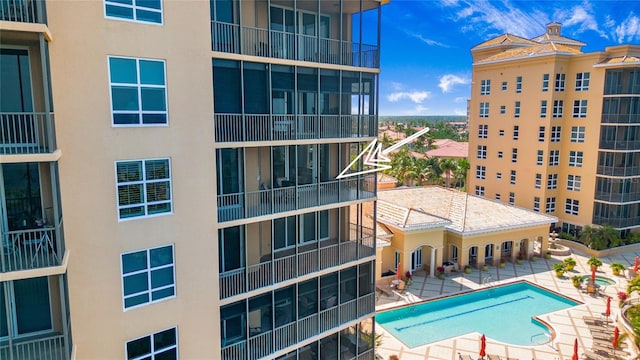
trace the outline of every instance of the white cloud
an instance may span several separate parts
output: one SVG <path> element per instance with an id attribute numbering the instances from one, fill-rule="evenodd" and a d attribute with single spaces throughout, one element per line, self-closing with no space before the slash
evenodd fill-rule
<path id="1" fill-rule="evenodd" d="M 449 48 L 449 46 L 443 43 L 441 43 L 435 40 L 430 39 L 425 37 L 421 34 L 410 31 L 404 28 L 404 32 L 408 35 L 412 37 L 416 38 L 421 41 L 430 46 L 437 46 L 447 48 Z"/>
<path id="2" fill-rule="evenodd" d="M 426 91 L 416 91 L 412 92 L 395 92 L 388 95 L 387 96 L 388 101 L 392 102 L 396 102 L 402 99 L 408 99 L 416 103 L 421 103 L 430 96 L 430 92 Z"/>
<path id="3" fill-rule="evenodd" d="M 584 1 L 581 5 L 577 5 L 569 9 L 557 10 L 554 14 L 554 20 L 561 22 L 565 27 L 578 26 L 577 33 L 582 33 L 588 30 L 596 31 L 602 37 L 606 39 L 608 37 L 605 32 L 601 31 L 598 26 L 598 22 L 596 21 L 594 11 L 590 3 Z"/>
<path id="4" fill-rule="evenodd" d="M 454 115 L 465 116 L 467 115 L 467 113 L 466 109 L 462 110 L 463 109 L 455 109 L 454 110 L 453 109 Z"/>
<path id="5" fill-rule="evenodd" d="M 440 78 L 440 82 L 438 86 L 441 88 L 443 93 L 446 93 L 451 91 L 453 87 L 454 86 L 459 84 L 463 85 L 469 83 L 469 80 L 452 74 L 446 74 Z"/>
<path id="6" fill-rule="evenodd" d="M 403 90 L 404 87 L 402 83 L 396 82 L 391 82 L 391 85 L 394 91 L 399 91 Z"/>
<path id="7" fill-rule="evenodd" d="M 461 0 L 457 2 L 462 8 L 457 11 L 455 21 L 463 21 L 464 25 L 460 28 L 466 32 L 476 32 L 482 34 L 496 30 L 501 33 L 510 33 L 516 35 L 527 37 L 533 37 L 541 34 L 544 28 L 544 24 L 548 23 L 549 19 L 546 14 L 540 11 L 523 10 L 514 6 L 507 1 L 473 0 Z"/>
<path id="8" fill-rule="evenodd" d="M 615 39 L 619 42 L 617 43 L 631 42 L 635 40 L 640 40 L 640 18 L 631 12 L 627 18 L 615 27 L 614 34 L 615 32 Z"/>
<path id="9" fill-rule="evenodd" d="M 455 103 L 462 103 L 464 102 L 465 104 L 468 99 L 468 97 L 456 97 L 454 100 Z"/>

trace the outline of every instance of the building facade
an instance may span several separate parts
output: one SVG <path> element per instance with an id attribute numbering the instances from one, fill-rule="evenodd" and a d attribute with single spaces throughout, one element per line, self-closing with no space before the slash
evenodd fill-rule
<path id="1" fill-rule="evenodd" d="M 640 227 L 640 198 L 636 184 L 639 174 L 636 158 L 640 155 L 636 138 L 639 130 L 640 108 L 638 101 L 640 86 L 640 47 L 629 45 L 612 46 L 598 52 L 584 53 L 580 50 L 585 43 L 562 36 L 560 23 L 547 24 L 546 33 L 532 39 L 505 34 L 473 47 L 473 79 L 470 113 L 469 160 L 471 165 L 467 192 L 557 216 L 560 222 L 555 225 L 565 232 L 579 231 L 585 225 L 608 224 L 624 233 Z"/>
<path id="2" fill-rule="evenodd" d="M 0 4 L 0 141 L 2 211 L 0 359 L 53 358 L 160 358 L 287 359 L 373 358 L 375 231 L 364 224 L 362 207 L 376 199 L 375 173 L 336 179 L 346 166 L 357 172 L 363 165 L 350 163 L 377 134 L 380 0 L 296 1 L 95 1 L 87 2 L 15 0 Z"/>

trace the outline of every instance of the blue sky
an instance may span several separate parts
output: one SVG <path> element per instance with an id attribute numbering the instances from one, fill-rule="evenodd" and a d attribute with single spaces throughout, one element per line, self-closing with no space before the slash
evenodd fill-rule
<path id="1" fill-rule="evenodd" d="M 557 21 L 563 24 L 562 35 L 585 42 L 584 52 L 601 51 L 607 46 L 619 44 L 640 44 L 640 0 L 602 0 L 580 1 L 558 0 L 554 1 L 468 0 L 393 0 L 382 9 L 381 65 L 379 115 L 466 115 L 466 100 L 470 95 L 471 67 L 470 48 L 499 34 L 508 33 L 530 38 L 543 34 L 547 23 Z"/>

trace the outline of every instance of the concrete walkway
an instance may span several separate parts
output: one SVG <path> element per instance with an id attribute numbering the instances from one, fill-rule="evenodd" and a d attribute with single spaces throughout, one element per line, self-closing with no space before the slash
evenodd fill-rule
<path id="1" fill-rule="evenodd" d="M 474 269 L 472 273 L 467 275 L 461 272 L 448 276 L 445 280 L 429 277 L 424 271 L 416 272 L 403 297 L 383 295 L 378 292 L 376 304 L 377 311 L 445 295 L 458 293 L 487 286 L 482 282 L 489 274 L 493 281 L 492 285 L 506 283 L 521 279 L 525 279 L 584 303 L 585 304 L 541 316 L 541 318 L 553 326 L 557 336 L 552 342 L 537 346 L 523 347 L 503 343 L 487 338 L 487 354 L 495 354 L 504 359 L 509 358 L 522 359 L 571 359 L 574 341 L 577 337 L 579 344 L 579 354 L 582 360 L 584 351 L 592 348 L 593 338 L 587 324 L 583 321 L 583 316 L 601 317 L 606 307 L 606 295 L 597 296 L 589 295 L 573 286 L 570 278 L 575 275 L 590 275 L 591 271 L 587 261 L 590 256 L 574 252 L 571 256 L 578 261 L 574 271 L 565 273 L 564 278 L 558 278 L 553 270 L 553 264 L 561 261 L 568 256 L 554 256 L 550 259 L 539 258 L 536 262 L 525 261 L 522 265 L 507 263 L 505 268 L 491 267 L 485 272 Z M 378 353 L 386 360 L 392 355 L 398 355 L 401 360 L 421 359 L 436 360 L 458 360 L 458 354 L 469 355 L 474 359 L 478 358 L 479 342 L 480 333 L 472 333 L 413 348 L 409 348 L 378 325 L 375 332 L 383 334 L 382 345 L 376 348 Z M 636 255 L 640 256 L 640 251 L 617 254 L 609 257 L 600 258 L 604 263 L 598 270 L 597 274 L 616 281 L 616 285 L 612 285 L 602 289 L 605 294 L 612 297 L 611 305 L 612 319 L 616 319 L 619 315 L 617 292 L 626 290 L 627 280 L 624 276 L 613 276 L 609 264 L 613 262 L 621 263 L 626 266 L 633 266 Z M 637 359 L 636 353 L 629 358 Z M 628 350 L 633 348 L 629 342 Z"/>

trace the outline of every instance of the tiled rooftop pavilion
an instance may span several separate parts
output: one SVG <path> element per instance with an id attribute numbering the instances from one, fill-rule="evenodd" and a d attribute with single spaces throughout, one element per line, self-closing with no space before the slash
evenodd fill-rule
<path id="1" fill-rule="evenodd" d="M 377 312 L 387 309 L 437 297 L 464 292 L 485 287 L 482 283 L 483 278 L 490 274 L 496 285 L 524 279 L 584 303 L 568 309 L 539 316 L 554 327 L 556 335 L 552 342 L 537 346 L 524 347 L 501 343 L 487 337 L 487 354 L 496 354 L 502 358 L 533 359 L 572 359 L 574 339 L 578 338 L 580 359 L 583 359 L 584 351 L 592 349 L 593 337 L 582 316 L 601 317 L 606 307 L 606 297 L 589 295 L 573 286 L 569 277 L 580 274 L 589 275 L 590 271 L 587 261 L 590 256 L 575 250 L 571 255 L 578 263 L 573 272 L 566 272 L 562 279 L 557 278 L 552 265 L 569 256 L 553 256 L 549 259 L 539 258 L 536 262 L 525 261 L 521 266 L 514 263 L 507 263 L 504 269 L 491 266 L 487 272 L 473 269 L 471 275 L 460 272 L 448 276 L 443 280 L 427 276 L 424 271 L 415 272 L 412 277 L 413 283 L 407 287 L 403 297 L 379 294 L 376 303 Z M 413 348 L 409 348 L 378 325 L 375 332 L 383 334 L 382 345 L 376 348 L 378 353 L 385 359 L 394 354 L 403 360 L 423 359 L 436 360 L 458 360 L 458 354 L 469 355 L 474 359 L 478 358 L 480 333 L 472 333 Z M 616 262 L 632 267 L 636 256 L 640 256 L 640 246 L 636 249 L 601 258 L 604 264 L 598 270 L 597 275 L 616 280 L 617 284 L 601 289 L 605 295 L 613 297 L 611 307 L 612 319 L 619 317 L 619 309 L 617 305 L 617 292 L 626 290 L 627 279 L 621 276 L 617 277 L 612 275 L 609 264 Z M 637 357 L 629 344 L 626 351 L 631 351 L 633 360 Z"/>

